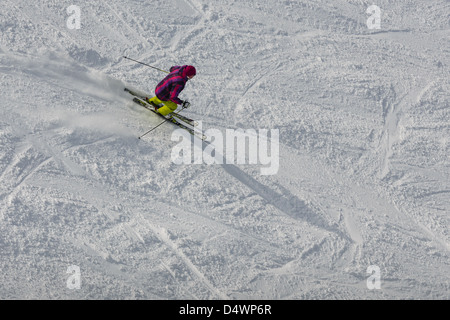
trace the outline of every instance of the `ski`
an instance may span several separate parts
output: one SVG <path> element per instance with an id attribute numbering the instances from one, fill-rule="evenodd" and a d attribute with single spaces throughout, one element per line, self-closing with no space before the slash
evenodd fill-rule
<path id="1" fill-rule="evenodd" d="M 173 114 L 173 116 L 187 123 L 192 126 L 198 126 L 198 122 L 194 120 L 179 114 Z"/>
<path id="2" fill-rule="evenodd" d="M 153 104 L 148 101 L 148 97 L 133 91 L 127 88 L 124 88 L 124 92 L 125 91 L 136 97 L 137 97 L 143 100 L 150 105 L 159 107 Z M 194 127 L 198 125 L 198 122 L 194 120 L 179 114 L 174 113 L 173 116 L 176 117 L 190 125 L 194 126 Z"/>
<path id="3" fill-rule="evenodd" d="M 205 141 L 207 137 L 200 132 L 198 132 L 191 128 L 179 122 L 171 115 L 169 117 L 165 117 L 165 116 L 155 111 L 156 110 L 149 105 L 149 104 L 142 100 L 136 97 L 132 99 L 134 100 L 132 101 L 142 106 L 148 110 L 149 110 L 155 114 L 181 128 L 187 131 L 194 136 L 195 136 Z"/>
<path id="4" fill-rule="evenodd" d="M 205 136 L 202 132 L 196 131 L 193 129 L 181 123 L 171 116 L 169 119 L 170 119 L 170 121 L 179 127 L 187 131 L 192 134 L 192 135 L 197 137 L 204 141 L 207 139 L 206 134 Z"/>
<path id="5" fill-rule="evenodd" d="M 124 92 L 125 91 L 129 93 L 134 96 L 138 97 L 142 99 L 144 99 L 147 97 L 143 95 L 135 92 L 127 88 L 124 88 Z"/>
<path id="6" fill-rule="evenodd" d="M 165 117 L 160 114 L 155 112 L 155 108 L 151 106 L 151 105 L 140 99 L 136 97 L 134 99 L 133 97 L 133 102 L 134 102 L 151 111 L 160 116 Z"/>

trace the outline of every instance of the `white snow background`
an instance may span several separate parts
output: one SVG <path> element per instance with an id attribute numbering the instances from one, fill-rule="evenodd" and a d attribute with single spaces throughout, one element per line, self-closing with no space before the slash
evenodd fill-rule
<path id="1" fill-rule="evenodd" d="M 450 195 L 449 145 L 450 129 L 450 2 L 443 0 L 249 0 L 155 0 L 149 1 L 1 0 L 0 19 L 0 299 L 445 299 L 450 299 L 449 221 Z M 198 76 L 188 82 L 180 97 L 193 103 L 183 114 L 202 121 L 203 129 L 279 129 L 279 169 L 275 175 L 261 175 L 259 164 L 177 165 L 171 161 L 173 124 L 166 123 L 139 141 L 137 137 L 162 121 L 131 101 L 123 86 L 151 93 L 166 74 L 122 58 L 126 55 L 165 70 L 174 65 L 193 64 Z M 369 29 L 367 8 L 375 3 L 381 10 L 380 29 Z M 368 267 L 377 266 L 380 289 L 370 288 Z M 80 28 L 71 29 L 72 4 L 80 9 Z M 79 266 L 79 289 L 70 286 L 71 266 Z"/>

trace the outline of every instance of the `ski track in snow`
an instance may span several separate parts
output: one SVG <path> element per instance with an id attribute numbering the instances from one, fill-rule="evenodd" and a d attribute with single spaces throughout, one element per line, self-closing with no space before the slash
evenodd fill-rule
<path id="1" fill-rule="evenodd" d="M 41 0 L 37 5 L 7 0 L 0 16 L 0 71 L 2 90 L 0 117 L 0 256 L 0 299 L 418 299 L 449 298 L 449 174 L 448 170 L 449 98 L 448 3 L 436 0 L 413 7 L 389 0 L 379 2 L 383 12 L 382 30 L 367 30 L 364 1 L 267 1 L 253 2 L 186 0 L 157 1 L 153 3 L 105 1 L 80 5 L 82 24 L 80 31 L 66 28 L 68 1 Z M 162 74 L 121 58 L 123 54 L 165 69 L 176 64 L 195 64 L 199 75 L 188 83 L 183 94 L 194 104 L 185 114 L 203 121 L 204 129 L 271 128 L 280 129 L 280 169 L 274 176 L 260 176 L 258 165 L 176 165 L 170 162 L 173 126 L 163 126 L 140 142 L 136 137 L 161 121 L 132 103 L 123 85 L 151 93 Z M 67 266 L 80 265 L 82 288 L 74 291 L 66 288 Z M 368 265 L 380 266 L 382 290 L 367 290 Z"/>

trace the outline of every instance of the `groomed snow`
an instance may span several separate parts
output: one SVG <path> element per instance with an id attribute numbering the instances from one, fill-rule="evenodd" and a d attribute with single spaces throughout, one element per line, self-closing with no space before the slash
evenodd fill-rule
<path id="1" fill-rule="evenodd" d="M 81 2 L 61 0 L 2 0 L 0 17 L 0 299 L 450 299 L 449 221 L 450 195 L 450 3 L 444 0 L 334 0 L 239 1 L 229 0 L 120 0 Z M 275 175 L 261 175 L 261 164 L 174 164 L 171 154 L 177 142 L 170 139 L 176 127 L 167 122 L 139 141 L 137 137 L 162 121 L 132 102 L 124 86 L 150 93 L 165 74 L 125 59 L 125 55 L 163 69 L 186 64 L 196 65 L 197 74 L 180 96 L 193 104 L 183 114 L 201 121 L 204 130 L 279 130 L 279 168 Z M 367 8 L 375 3 L 381 10 L 380 29 L 369 29 Z M 374 274 L 366 272 L 370 266 L 378 266 L 381 289 L 370 287 Z M 75 12 L 67 9 L 74 4 L 80 9 L 80 28 L 71 28 Z M 80 281 L 78 289 L 71 286 L 74 275 Z M 71 274 L 71 266 L 79 266 L 79 273 Z"/>

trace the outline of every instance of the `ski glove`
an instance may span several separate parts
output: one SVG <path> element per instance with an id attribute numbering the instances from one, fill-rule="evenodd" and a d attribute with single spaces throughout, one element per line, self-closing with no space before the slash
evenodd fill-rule
<path id="1" fill-rule="evenodd" d="M 187 100 L 182 102 L 182 106 L 184 109 L 189 107 L 190 105 L 190 104 Z"/>

